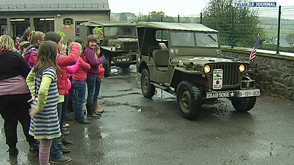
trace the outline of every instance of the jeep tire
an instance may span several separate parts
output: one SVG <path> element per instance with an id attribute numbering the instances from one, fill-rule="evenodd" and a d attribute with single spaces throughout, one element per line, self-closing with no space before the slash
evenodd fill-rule
<path id="1" fill-rule="evenodd" d="M 176 93 L 177 95 L 177 100 L 180 112 L 181 115 L 185 118 L 190 120 L 194 119 L 199 112 L 200 111 L 202 102 L 200 89 L 191 83 L 187 81 L 183 81 L 178 85 Z"/>
<path id="2" fill-rule="evenodd" d="M 147 98 L 151 98 L 153 97 L 155 93 L 155 89 L 154 85 L 150 84 L 150 75 L 148 69 L 143 69 L 141 75 L 141 88 L 143 96 Z"/>
<path id="3" fill-rule="evenodd" d="M 236 111 L 245 112 L 250 111 L 254 106 L 256 101 L 256 97 L 246 97 L 242 98 L 233 98 L 232 97 L 231 102 L 233 106 L 236 110 Z"/>

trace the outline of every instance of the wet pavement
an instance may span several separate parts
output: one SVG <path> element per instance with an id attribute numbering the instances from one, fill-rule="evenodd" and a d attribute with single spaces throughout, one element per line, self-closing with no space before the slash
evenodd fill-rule
<path id="1" fill-rule="evenodd" d="M 142 96 L 140 86 L 140 77 L 135 71 L 135 66 L 131 66 L 131 69 L 121 70 L 116 68 L 112 69 L 113 73 L 111 77 L 102 79 L 102 83 L 99 104 L 105 111 L 100 119 L 89 119 L 92 123 L 88 125 L 83 125 L 74 121 L 68 121 L 70 134 L 66 138 L 75 142 L 73 145 L 68 145 L 72 152 L 63 154 L 72 158 L 68 165 L 139 165 L 210 165 L 251 165 L 255 164 L 270 165 L 287 165 L 294 164 L 294 118 L 293 114 L 294 106 L 293 101 L 279 99 L 267 96 L 258 97 L 256 105 L 249 113 L 237 113 L 228 100 L 222 99 L 203 105 L 202 110 L 198 117 L 192 121 L 182 118 L 178 112 L 176 97 L 157 89 L 157 94 L 151 99 L 147 99 Z M 9 159 L 6 146 L 2 118 L 0 118 L 0 165 L 13 164 L 27 165 L 25 164 L 38 165 L 38 157 L 28 158 L 28 145 L 25 140 L 19 124 L 19 142 L 17 146 L 20 152 L 17 158 Z"/>

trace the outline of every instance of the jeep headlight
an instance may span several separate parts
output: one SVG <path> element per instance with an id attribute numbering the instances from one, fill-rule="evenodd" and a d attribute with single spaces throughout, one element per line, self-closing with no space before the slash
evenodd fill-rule
<path id="1" fill-rule="evenodd" d="M 241 64 L 239 67 L 239 70 L 242 74 L 246 69 L 245 65 Z"/>
<path id="2" fill-rule="evenodd" d="M 116 49 L 120 49 L 121 48 L 121 44 L 116 44 Z"/>
<path id="3" fill-rule="evenodd" d="M 209 65 L 205 65 L 204 68 L 204 73 L 209 73 L 211 71 L 211 67 Z"/>

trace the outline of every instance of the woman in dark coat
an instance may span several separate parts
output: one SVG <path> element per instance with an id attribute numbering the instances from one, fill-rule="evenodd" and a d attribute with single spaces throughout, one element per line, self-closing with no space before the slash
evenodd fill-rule
<path id="1" fill-rule="evenodd" d="M 26 84 L 26 78 L 30 70 L 28 63 L 18 54 L 16 48 L 15 48 L 13 39 L 7 35 L 2 35 L 0 38 L 0 113 L 4 121 L 4 127 L 6 139 L 6 143 L 9 147 L 9 157 L 16 157 L 18 154 L 18 149 L 15 147 L 18 141 L 17 134 L 17 125 L 19 121 L 22 125 L 22 128 L 27 140 L 30 145 L 29 154 L 37 154 L 38 150 L 38 146 L 34 137 L 28 134 L 29 130 L 30 120 L 29 112 L 30 104 L 27 102 L 31 99 L 31 95 Z"/>

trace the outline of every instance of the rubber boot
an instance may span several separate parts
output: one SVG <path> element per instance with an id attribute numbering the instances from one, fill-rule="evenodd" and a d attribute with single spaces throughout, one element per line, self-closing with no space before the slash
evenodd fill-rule
<path id="1" fill-rule="evenodd" d="M 104 110 L 99 108 L 98 103 L 99 102 L 95 101 L 93 103 L 93 109 L 95 114 L 100 115 L 104 112 Z"/>
<path id="2" fill-rule="evenodd" d="M 94 112 L 98 110 L 98 105 L 97 101 L 94 101 L 93 104 L 93 108 Z"/>
<path id="3" fill-rule="evenodd" d="M 92 118 L 100 118 L 100 116 L 95 115 L 93 111 L 93 105 L 89 106 L 90 105 L 86 105 L 87 109 L 87 117 Z"/>

